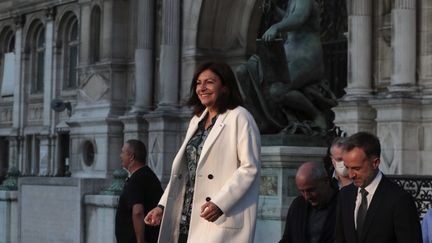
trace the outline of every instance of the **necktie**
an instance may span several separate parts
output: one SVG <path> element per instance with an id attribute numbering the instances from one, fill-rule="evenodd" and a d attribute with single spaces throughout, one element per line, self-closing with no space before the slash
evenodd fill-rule
<path id="1" fill-rule="evenodd" d="M 363 226 L 365 219 L 366 215 L 368 206 L 367 203 L 367 198 L 368 192 L 363 188 L 360 189 L 361 197 L 361 201 L 357 214 L 357 235 L 359 240 L 363 230 Z"/>

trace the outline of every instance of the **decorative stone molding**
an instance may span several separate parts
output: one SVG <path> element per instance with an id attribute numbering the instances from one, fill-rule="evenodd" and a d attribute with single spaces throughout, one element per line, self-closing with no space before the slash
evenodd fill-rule
<path id="1" fill-rule="evenodd" d="M 49 8 L 45 9 L 45 15 L 47 19 L 47 20 L 51 21 L 55 19 L 56 13 L 56 8 L 54 7 Z"/>
<path id="2" fill-rule="evenodd" d="M 19 16 L 14 17 L 14 21 L 16 28 L 22 28 L 24 26 L 26 18 L 25 19 L 25 15 L 17 15 Z"/>
<path id="3" fill-rule="evenodd" d="M 359 16 L 371 16 L 372 14 L 372 1 L 370 0 L 351 0 L 351 9 L 348 9 L 350 15 Z"/>
<path id="4" fill-rule="evenodd" d="M 416 8 L 416 0 L 395 0 L 394 8 L 397 9 L 412 9 L 412 10 Z"/>
<path id="5" fill-rule="evenodd" d="M 13 123 L 12 122 L 12 107 L 0 107 L 0 123 L 5 124 Z"/>

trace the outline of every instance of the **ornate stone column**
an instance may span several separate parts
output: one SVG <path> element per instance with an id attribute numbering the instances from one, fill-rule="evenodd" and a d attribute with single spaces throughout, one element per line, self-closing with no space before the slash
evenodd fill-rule
<path id="1" fill-rule="evenodd" d="M 13 123 L 13 127 L 16 131 L 22 128 L 24 96 L 24 80 L 22 80 L 21 71 L 21 65 L 22 43 L 22 27 L 24 23 L 24 16 L 19 16 L 15 18 L 16 29 L 15 32 L 15 78 L 15 82 L 13 102 L 13 117 L 12 119 Z"/>
<path id="2" fill-rule="evenodd" d="M 23 50 L 22 45 L 22 28 L 24 24 L 24 16 L 17 16 L 15 19 L 16 28 L 15 33 L 15 83 L 13 101 L 13 115 L 12 119 L 13 125 L 12 124 L 13 129 L 10 135 L 10 139 L 9 168 L 15 166 L 22 171 L 23 161 L 23 142 L 22 135 L 24 124 L 24 119 L 25 115 L 24 110 L 25 102 L 25 86 L 23 78 L 21 74 L 22 60 L 22 54 Z"/>
<path id="3" fill-rule="evenodd" d="M 132 112 L 135 113 L 142 113 L 149 110 L 151 108 L 153 99 L 153 88 L 154 66 L 154 13 L 155 13 L 154 0 L 141 0 L 137 2 L 138 6 L 137 23 L 137 48 L 135 51 L 135 103 Z M 165 73 L 165 68 L 160 71 Z"/>
<path id="4" fill-rule="evenodd" d="M 430 68 L 432 65 L 432 45 L 430 44 L 432 41 L 432 21 L 418 21 L 418 28 L 418 52 L 419 54 L 417 68 L 418 66 L 418 85 L 422 87 L 422 93 L 430 96 L 432 93 L 432 68 Z M 421 6 L 416 14 L 417 15 L 421 16 L 422 19 L 432 19 L 432 11 L 429 10 L 432 8 L 432 1 L 423 1 Z"/>
<path id="5" fill-rule="evenodd" d="M 348 27 L 349 31 L 348 44 L 349 53 L 348 58 L 348 84 L 346 89 L 346 97 L 366 96 L 370 94 L 371 90 L 372 74 L 372 0 L 351 0 L 348 11 L 349 16 L 348 19 Z"/>
<path id="6" fill-rule="evenodd" d="M 416 0 L 396 0 L 394 8 L 392 12 L 393 20 L 394 36 L 393 43 L 394 49 L 393 72 L 391 82 L 389 89 L 391 92 L 410 91 L 414 91 L 416 78 L 416 34 Z"/>
<path id="7" fill-rule="evenodd" d="M 376 121 L 377 125 L 376 134 L 380 138 L 382 146 L 382 152 L 380 168 L 386 173 L 395 174 L 416 174 L 421 173 L 421 160 L 423 128 L 422 119 L 428 120 L 427 110 L 422 110 L 424 101 L 417 97 L 413 97 L 410 92 L 416 92 L 416 38 L 417 34 L 416 19 L 416 0 L 395 0 L 392 12 L 392 17 L 393 37 L 392 41 L 393 51 L 393 63 L 391 83 L 388 87 L 390 95 L 385 97 L 377 96 L 368 102 L 373 106 L 377 113 Z"/>
<path id="8" fill-rule="evenodd" d="M 180 77 L 180 50 L 181 12 L 181 1 L 175 0 L 162 0 L 161 38 L 160 55 L 158 95 L 157 106 L 157 110 L 143 116 L 148 122 L 148 140 L 149 162 L 150 167 L 155 171 L 161 181 L 165 187 L 169 179 L 171 169 L 172 161 L 180 146 L 186 129 L 185 125 L 190 118 L 190 114 L 184 114 L 178 109 L 178 100 Z"/>
<path id="9" fill-rule="evenodd" d="M 53 72 L 53 49 L 54 31 L 53 27 L 54 13 L 54 9 L 50 9 L 46 10 L 46 14 L 45 35 L 45 44 L 44 67 L 44 77 L 43 110 L 43 126 L 50 126 L 52 122 L 51 117 L 52 119 L 53 111 L 50 106 L 51 101 L 53 98 L 53 94 L 55 91 L 52 72 Z"/>
<path id="10" fill-rule="evenodd" d="M 44 82 L 43 105 L 43 125 L 44 127 L 41 131 L 39 137 L 40 141 L 38 170 L 39 174 L 45 176 L 55 174 L 52 170 L 54 166 L 54 162 L 52 141 L 51 140 L 55 137 L 51 136 L 54 128 L 52 128 L 54 115 L 50 105 L 55 93 L 55 84 L 53 81 L 53 51 L 54 31 L 53 24 L 54 26 L 55 9 L 51 8 L 46 10 L 45 40 L 44 74 Z"/>
<path id="11" fill-rule="evenodd" d="M 346 94 L 343 98 L 339 100 L 339 105 L 332 109 L 335 113 L 335 119 L 334 123 L 342 128 L 349 135 L 359 131 L 366 131 L 375 132 L 375 126 L 374 118 L 376 117 L 376 111 L 368 104 L 368 100 L 371 96 L 372 68 L 372 0 L 347 0 L 348 18 L 348 47 L 349 51 L 348 58 L 348 72 Z"/>
<path id="12" fill-rule="evenodd" d="M 79 62 L 79 67 L 83 68 L 81 67 L 88 65 L 90 61 L 89 58 L 91 57 L 89 56 L 90 50 L 90 31 L 91 7 L 89 3 L 82 5 L 81 9 L 80 40 L 80 46 L 79 51 L 80 49 Z"/>
<path id="13" fill-rule="evenodd" d="M 135 69 L 135 101 L 130 112 L 120 118 L 124 125 L 123 135 L 124 142 L 130 139 L 138 139 L 145 143 L 148 148 L 148 122 L 144 119 L 142 115 L 149 112 L 153 105 L 154 89 L 153 91 L 154 75 L 154 70 L 155 66 L 154 61 L 154 40 L 155 36 L 154 32 L 155 18 L 155 0 L 141 0 L 139 1 L 131 2 L 132 6 L 129 7 L 135 11 L 131 14 L 136 14 L 136 23 L 134 23 L 136 30 Z"/>
<path id="14" fill-rule="evenodd" d="M 162 13 L 161 32 L 162 30 L 160 61 L 159 71 L 160 77 L 158 109 L 171 109 L 178 105 L 178 93 L 180 78 L 179 72 L 180 58 L 180 47 L 181 13 L 180 15 L 181 7 L 181 2 L 177 0 L 162 0 Z"/>
<path id="15" fill-rule="evenodd" d="M 102 37 L 101 46 L 101 61 L 111 60 L 112 56 L 112 41 L 113 35 L 112 28 L 114 19 L 113 18 L 113 1 L 111 0 L 105 0 L 103 3 L 102 17 L 101 26 L 101 33 Z"/>

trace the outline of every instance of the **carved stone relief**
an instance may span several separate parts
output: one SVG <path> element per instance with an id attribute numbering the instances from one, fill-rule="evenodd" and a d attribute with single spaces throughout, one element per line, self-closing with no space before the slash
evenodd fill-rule
<path id="1" fill-rule="evenodd" d="M 109 87 L 107 83 L 107 80 L 102 76 L 96 73 L 92 75 L 82 84 L 80 91 L 81 95 L 83 95 L 83 98 L 87 98 L 89 100 L 94 101 L 98 101 L 108 96 Z"/>

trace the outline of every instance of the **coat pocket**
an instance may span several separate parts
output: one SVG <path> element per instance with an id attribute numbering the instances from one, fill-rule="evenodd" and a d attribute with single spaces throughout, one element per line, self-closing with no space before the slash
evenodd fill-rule
<path id="1" fill-rule="evenodd" d="M 241 212 L 234 215 L 228 216 L 223 215 L 217 219 L 214 223 L 220 227 L 224 228 L 239 229 L 243 227 L 244 221 L 244 214 L 245 213 Z"/>

